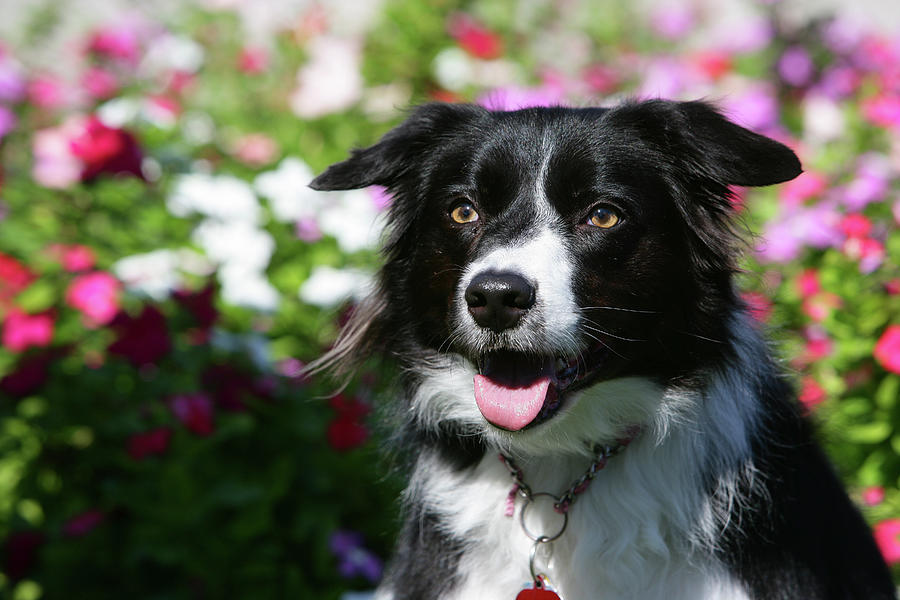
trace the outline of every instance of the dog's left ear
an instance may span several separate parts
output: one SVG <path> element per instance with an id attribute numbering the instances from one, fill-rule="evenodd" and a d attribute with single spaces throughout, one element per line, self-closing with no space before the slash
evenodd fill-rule
<path id="1" fill-rule="evenodd" d="M 392 186 L 439 144 L 443 138 L 460 129 L 487 112 L 483 109 L 474 105 L 437 103 L 429 103 L 416 108 L 402 124 L 391 130 L 375 145 L 352 151 L 350 158 L 330 166 L 309 184 L 312 189 L 324 191 L 356 189 L 373 185 Z"/>
<path id="2" fill-rule="evenodd" d="M 799 159 L 791 149 L 781 143 L 751 131 L 731 122 L 712 106 L 704 102 L 679 102 L 656 100 L 635 105 L 640 110 L 665 120 L 663 124 L 670 151 L 677 152 L 692 162 L 715 180 L 725 184 L 743 186 L 764 186 L 788 181 L 798 176 L 802 171 Z"/>

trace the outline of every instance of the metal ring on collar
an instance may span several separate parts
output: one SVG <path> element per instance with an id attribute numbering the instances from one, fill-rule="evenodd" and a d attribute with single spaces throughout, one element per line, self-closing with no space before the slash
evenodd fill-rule
<path id="1" fill-rule="evenodd" d="M 562 524 L 558 531 L 553 535 L 537 535 L 528 529 L 525 518 L 528 507 L 539 497 L 549 497 L 554 503 L 559 502 L 558 498 L 547 492 L 540 492 L 538 493 L 533 493 L 525 500 L 520 511 L 520 524 L 523 530 L 528 537 L 535 542 L 546 543 L 551 542 L 557 539 L 563 534 L 566 529 L 568 521 L 568 515 L 566 512 L 560 513 L 555 511 L 551 514 L 559 514 L 562 518 Z"/>

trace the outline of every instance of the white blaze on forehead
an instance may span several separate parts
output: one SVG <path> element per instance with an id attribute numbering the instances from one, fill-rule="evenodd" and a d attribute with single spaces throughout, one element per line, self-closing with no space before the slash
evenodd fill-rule
<path id="1" fill-rule="evenodd" d="M 476 275 L 486 272 L 511 272 L 519 274 L 529 281 L 536 289 L 536 304 L 528 313 L 533 313 L 543 325 L 546 343 L 563 348 L 571 346 L 577 323 L 577 306 L 574 299 L 572 284 L 574 267 L 570 259 L 570 251 L 564 238 L 548 224 L 530 236 L 523 236 L 507 245 L 496 248 L 469 265 L 460 282 L 460 294 L 463 295 L 470 282 Z M 463 311 L 466 303 L 462 302 Z"/>

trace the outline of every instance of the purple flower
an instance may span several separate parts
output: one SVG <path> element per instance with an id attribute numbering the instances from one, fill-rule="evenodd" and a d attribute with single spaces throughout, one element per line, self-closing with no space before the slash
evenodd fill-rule
<path id="1" fill-rule="evenodd" d="M 15 114 L 5 106 L 0 105 L 0 140 L 16 127 L 17 121 Z"/>
<path id="2" fill-rule="evenodd" d="M 802 46 L 792 46 L 785 51 L 780 58 L 777 65 L 778 73 L 785 82 L 796 87 L 800 87 L 810 82 L 814 72 L 814 65 L 808 52 Z"/>
<path id="3" fill-rule="evenodd" d="M 716 35 L 717 45 L 730 53 L 739 54 L 746 54 L 756 52 L 765 48 L 769 45 L 774 35 L 772 23 L 765 17 L 751 17 L 742 19 L 740 27 L 735 27 L 734 23 L 726 23 Z"/>
<path id="4" fill-rule="evenodd" d="M 330 549 L 338 560 L 338 571 L 344 578 L 363 577 L 372 583 L 376 583 L 381 577 L 383 569 L 382 561 L 370 551 L 363 547 L 363 539 L 360 533 L 346 530 L 337 530 L 332 535 L 330 541 Z"/>
<path id="5" fill-rule="evenodd" d="M 662 57 L 653 61 L 649 64 L 643 77 L 643 81 L 637 94 L 641 98 L 677 98 L 689 85 L 691 75 L 683 62 L 666 57 Z"/>
<path id="6" fill-rule="evenodd" d="M 695 24 L 695 20 L 693 12 L 689 7 L 684 5 L 674 4 L 657 9 L 651 18 L 651 24 L 654 31 L 662 37 L 672 40 L 676 40 L 683 37 L 689 33 Z"/>
<path id="7" fill-rule="evenodd" d="M 767 85 L 757 85 L 746 90 L 742 95 L 735 96 L 725 102 L 725 109 L 729 116 L 742 125 L 752 130 L 761 131 L 769 130 L 775 126 L 778 120 L 778 105 L 773 93 Z"/>
<path id="8" fill-rule="evenodd" d="M 13 103 L 21 100 L 25 97 L 27 90 L 25 78 L 22 72 L 22 68 L 13 59 L 0 55 L 0 101 Z"/>
<path id="9" fill-rule="evenodd" d="M 392 198 L 385 187 L 376 185 L 368 188 L 372 200 L 378 212 L 382 212 L 390 206 L 392 202 Z"/>
<path id="10" fill-rule="evenodd" d="M 756 249 L 759 259 L 764 262 L 785 262 L 795 259 L 805 247 L 823 248 L 840 246 L 845 238 L 839 227 L 841 217 L 836 208 L 836 201 L 826 201 L 811 207 L 799 207 L 781 215 L 767 225 L 763 234 L 763 241 Z"/>
<path id="11" fill-rule="evenodd" d="M 301 240 L 310 243 L 316 242 L 321 239 L 323 235 L 316 220 L 312 217 L 304 217 L 297 221 L 295 227 L 295 235 Z"/>
<path id="12" fill-rule="evenodd" d="M 874 153 L 870 153 L 860 157 L 855 179 L 844 187 L 842 198 L 844 204 L 851 212 L 859 212 L 869 204 L 882 199 L 888 192 L 890 180 L 890 165 L 888 159 L 881 155 Z"/>
<path id="13" fill-rule="evenodd" d="M 845 65 L 838 65 L 828 67 L 823 71 L 819 81 L 815 87 L 817 92 L 833 100 L 839 100 L 844 99 L 853 94 L 859 85 L 861 78 L 857 71 L 852 67 Z"/>
<path id="14" fill-rule="evenodd" d="M 477 103 L 489 110 L 502 111 L 510 111 L 524 108 L 558 106 L 563 105 L 563 97 L 562 90 L 554 86 L 547 86 L 527 88 L 511 86 L 502 88 L 496 88 L 478 98 Z"/>

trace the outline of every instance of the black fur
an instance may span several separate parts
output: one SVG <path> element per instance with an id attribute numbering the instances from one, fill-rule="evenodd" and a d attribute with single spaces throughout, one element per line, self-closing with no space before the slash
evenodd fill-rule
<path id="1" fill-rule="evenodd" d="M 730 123 L 708 103 L 657 101 L 629 103 L 610 109 L 546 108 L 497 113 L 469 105 L 428 104 L 419 108 L 374 146 L 354 152 L 348 160 L 331 166 L 310 184 L 318 190 L 342 190 L 377 184 L 387 186 L 394 197 L 377 292 L 358 308 L 334 349 L 315 365 L 350 372 L 356 361 L 376 353 L 394 358 L 402 369 L 407 398 L 416 390 L 421 372 L 437 357 L 453 352 L 474 362 L 485 349 L 452 335 L 453 302 L 464 266 L 496 244 L 528 234 L 539 217 L 532 193 L 541 184 L 571 247 L 576 270 L 573 293 L 580 307 L 616 307 L 620 310 L 583 309 L 585 322 L 601 331 L 592 335 L 611 351 L 591 381 L 630 375 L 648 376 L 666 385 L 701 387 L 710 373 L 733 359 L 729 317 L 744 310 L 732 283 L 742 242 L 735 225 L 729 185 L 760 186 L 785 182 L 802 172 L 798 159 L 786 146 Z M 813 439 L 810 429 L 773 364 L 767 365 L 755 391 L 766 415 L 753 442 L 753 463 L 762 473 L 763 486 L 745 489 L 752 503 L 737 506 L 719 544 L 721 559 L 746 586 L 754 599 L 894 598 L 890 576 L 867 529 Z M 412 503 L 390 575 L 403 598 L 435 598 L 448 589 L 464 545 L 442 532 L 437 516 Z M 458 472 L 471 468 L 486 452 L 485 441 L 459 423 L 442 423 L 439 431 L 422 431 L 407 418 L 398 436 L 412 453 L 431 452 Z M 584 225 L 589 209 L 600 204 L 615 208 L 623 217 L 616 229 L 601 233 Z M 460 198 L 470 199 L 485 218 L 475 226 L 458 226 L 446 214 Z M 552 158 L 546 166 L 547 182 L 539 181 L 547 143 L 552 144 Z"/>

